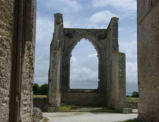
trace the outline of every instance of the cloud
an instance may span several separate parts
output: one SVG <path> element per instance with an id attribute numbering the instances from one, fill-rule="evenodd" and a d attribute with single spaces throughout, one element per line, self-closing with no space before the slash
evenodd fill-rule
<path id="1" fill-rule="evenodd" d="M 120 50 L 126 54 L 126 74 L 127 82 L 137 83 L 137 41 L 136 40 L 132 41 L 120 42 Z"/>
<path id="2" fill-rule="evenodd" d="M 81 6 L 77 1 L 73 0 L 57 0 L 63 3 L 67 6 L 71 8 L 76 11 L 79 11 L 81 8 Z"/>
<path id="3" fill-rule="evenodd" d="M 107 23 L 111 21 L 109 20 L 113 17 L 117 17 L 117 15 L 107 10 L 103 11 L 100 11 L 93 14 L 90 18 L 90 22 L 93 23 L 97 24 L 100 23 Z"/>
<path id="4" fill-rule="evenodd" d="M 68 20 L 64 21 L 63 25 L 64 23 L 64 28 L 73 28 L 74 27 L 74 23 L 73 25 L 72 22 Z"/>
<path id="5" fill-rule="evenodd" d="M 87 56 L 89 57 L 87 58 L 97 58 L 97 54 L 91 54 Z"/>
<path id="6" fill-rule="evenodd" d="M 37 27 L 36 40 L 35 57 L 35 73 L 34 78 L 35 80 L 33 81 L 40 83 L 38 84 L 46 83 L 48 80 L 48 75 L 49 63 L 50 49 L 50 45 L 52 38 L 54 26 L 53 22 L 50 17 L 46 17 L 42 16 L 44 17 L 38 17 L 37 22 Z"/>
<path id="7" fill-rule="evenodd" d="M 137 6 L 136 4 L 136 0 L 93 0 L 92 4 L 93 4 L 94 7 L 111 7 L 115 8 L 119 10 L 131 10 L 135 11 Z"/>
<path id="8" fill-rule="evenodd" d="M 96 89 L 98 85 L 98 60 L 97 56 L 96 51 L 91 43 L 87 40 L 83 39 L 84 40 L 81 40 L 75 48 L 72 53 L 71 61 L 70 74 L 70 87 L 73 88 L 87 88 Z M 85 45 L 87 49 L 86 51 L 84 45 Z"/>
<path id="9" fill-rule="evenodd" d="M 45 2 L 46 8 L 54 9 L 55 10 L 59 12 L 64 12 L 62 13 L 67 12 L 65 13 L 72 12 L 70 13 L 74 12 L 78 12 L 82 7 L 77 1 L 73 0 L 47 0 L 47 2 Z"/>
<path id="10" fill-rule="evenodd" d="M 53 21 L 51 17 L 50 19 L 47 15 L 47 17 L 43 16 L 39 17 L 38 17 L 37 21 L 36 36 L 36 40 L 38 41 L 35 41 L 39 44 L 40 43 L 45 44 L 46 42 L 46 44 L 50 43 L 50 42 L 52 38 L 54 26 L 54 22 Z"/>
<path id="11" fill-rule="evenodd" d="M 76 57 L 72 56 L 71 59 L 71 63 L 73 63 L 77 61 Z"/>

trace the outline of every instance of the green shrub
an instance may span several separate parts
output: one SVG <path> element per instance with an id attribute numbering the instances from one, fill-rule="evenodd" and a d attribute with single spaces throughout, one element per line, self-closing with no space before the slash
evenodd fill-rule
<path id="1" fill-rule="evenodd" d="M 36 83 L 34 83 L 33 87 L 33 91 L 34 95 L 48 95 L 48 84 L 44 84 L 40 86 Z"/>
<path id="2" fill-rule="evenodd" d="M 132 97 L 139 97 L 139 93 L 135 91 L 132 93 Z"/>
<path id="3" fill-rule="evenodd" d="M 47 95 L 48 93 L 48 84 L 44 84 L 40 86 L 40 94 L 43 95 Z"/>
<path id="4" fill-rule="evenodd" d="M 33 88 L 33 92 L 36 96 L 37 95 L 40 93 L 40 89 L 38 84 L 36 83 L 34 83 Z"/>

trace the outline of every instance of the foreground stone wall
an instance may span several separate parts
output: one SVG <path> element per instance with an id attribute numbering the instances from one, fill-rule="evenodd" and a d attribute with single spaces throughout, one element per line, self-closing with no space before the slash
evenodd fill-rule
<path id="1" fill-rule="evenodd" d="M 35 54 L 34 56 L 35 48 L 35 30 L 36 22 L 35 24 L 36 14 L 36 0 L 27 0 L 27 3 L 25 0 L 25 11 L 23 14 L 25 15 L 24 20 L 25 18 L 25 23 L 23 23 L 24 27 L 25 28 L 22 28 L 24 32 L 24 37 L 22 50 L 21 64 L 22 68 L 21 73 L 21 89 L 20 93 L 21 97 L 20 102 L 20 120 L 23 122 L 32 122 L 33 118 L 32 116 L 33 114 L 33 94 L 32 90 L 34 79 L 34 60 Z"/>
<path id="2" fill-rule="evenodd" d="M 33 106 L 32 103 L 33 96 L 32 93 L 33 79 L 34 67 L 34 61 L 35 39 L 35 16 L 36 4 L 36 0 L 1 0 L 0 3 L 0 122 L 9 122 L 7 121 L 14 122 L 32 122 L 33 117 L 32 116 L 33 112 L 32 111 Z"/>
<path id="3" fill-rule="evenodd" d="M 26 44 L 24 57 L 23 62 L 24 62 L 23 65 L 22 83 L 21 94 L 21 102 L 20 109 L 21 121 L 24 122 L 32 122 L 33 108 L 33 91 L 32 93 L 33 81 L 34 65 L 34 42 L 30 41 L 29 40 Z"/>
<path id="4" fill-rule="evenodd" d="M 157 0 L 138 0 L 138 72 L 139 86 L 140 100 L 138 108 L 139 110 L 139 118 L 142 119 L 146 120 L 148 122 L 158 122 L 159 120 L 159 1 Z"/>
<path id="5" fill-rule="evenodd" d="M 11 72 L 11 64 L 12 66 L 11 59 L 12 41 L 13 37 L 13 26 L 14 20 L 13 22 L 14 16 L 13 17 L 14 11 L 14 0 L 0 0 L 0 122 L 8 122 L 9 120 L 9 92 L 10 88 Z"/>

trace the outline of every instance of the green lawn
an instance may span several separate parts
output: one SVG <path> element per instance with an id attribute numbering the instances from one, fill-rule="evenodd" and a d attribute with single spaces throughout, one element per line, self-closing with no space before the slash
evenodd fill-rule
<path id="1" fill-rule="evenodd" d="M 139 102 L 139 98 L 131 97 L 126 97 L 127 99 L 127 101 L 134 102 Z"/>
<path id="2" fill-rule="evenodd" d="M 33 95 L 34 98 L 47 98 L 47 95 Z"/>
<path id="3" fill-rule="evenodd" d="M 61 106 L 57 108 L 56 108 L 55 112 L 70 112 L 71 110 L 75 110 L 79 108 L 79 106 L 71 105 L 61 104 Z"/>
<path id="4" fill-rule="evenodd" d="M 48 122 L 48 118 L 44 118 L 42 122 Z"/>

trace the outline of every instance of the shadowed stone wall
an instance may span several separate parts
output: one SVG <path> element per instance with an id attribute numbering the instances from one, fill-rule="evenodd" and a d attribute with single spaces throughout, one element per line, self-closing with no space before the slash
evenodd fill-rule
<path id="1" fill-rule="evenodd" d="M 14 0 L 0 0 L 0 122 L 8 122 L 9 120 L 9 92 L 10 88 L 11 72 L 11 55 L 12 45 L 14 20 Z"/>
<path id="2" fill-rule="evenodd" d="M 118 18 L 114 17 L 111 20 L 109 25 L 107 29 L 90 29 L 68 28 L 64 28 L 63 25 L 62 14 L 57 13 L 59 14 L 55 14 L 55 29 L 53 39 L 51 44 L 50 57 L 49 81 L 49 104 L 53 106 L 59 106 L 61 102 L 68 102 L 74 104 L 78 103 L 84 104 L 85 100 L 88 102 L 94 99 L 98 99 L 103 102 L 98 102 L 98 105 L 104 104 L 109 106 L 118 107 L 123 107 L 125 100 L 125 59 L 124 54 L 119 52 L 118 41 Z M 69 83 L 70 85 L 70 62 L 71 54 L 73 49 L 76 45 L 82 38 L 88 39 L 92 43 L 96 50 L 98 55 L 99 63 L 99 73 L 98 77 L 99 81 L 98 87 L 97 94 L 90 93 L 88 94 L 83 92 L 73 93 L 70 90 Z M 114 51 L 117 58 L 113 58 Z M 83 99 L 83 103 L 82 102 L 81 98 Z M 112 65 L 116 65 L 115 67 Z M 87 101 L 85 98 L 87 97 Z M 116 77 L 113 79 L 111 78 Z"/>
<path id="3" fill-rule="evenodd" d="M 63 19 L 61 14 L 56 14 L 55 17 L 54 33 L 53 37 L 54 37 L 51 43 L 50 48 L 50 60 L 49 77 L 49 92 L 48 96 L 49 100 L 49 103 L 54 106 L 59 106 L 61 102 L 61 94 L 60 90 L 61 88 L 60 84 L 61 78 L 61 73 L 62 59 L 63 61 L 62 56 L 63 36 Z"/>
<path id="4" fill-rule="evenodd" d="M 113 51 L 112 58 L 112 80 L 111 95 L 110 99 L 111 99 L 109 104 L 111 105 L 109 106 L 115 106 L 116 108 L 120 107 L 124 107 L 125 105 L 125 101 L 126 91 L 125 93 L 126 87 L 125 83 L 126 75 L 126 68 L 125 64 L 126 58 L 125 60 L 125 55 L 124 53 L 114 52 Z"/>
<path id="5" fill-rule="evenodd" d="M 94 89 L 95 90 L 91 89 L 71 89 L 66 92 L 62 94 L 62 102 L 66 104 L 71 104 L 81 106 L 104 106 L 107 104 L 103 101 L 105 100 L 105 96 L 104 95 L 99 93 L 98 90 Z"/>
<path id="6" fill-rule="evenodd" d="M 139 86 L 140 100 L 138 108 L 139 110 L 139 118 L 146 120 L 148 122 L 158 122 L 159 120 L 159 1 L 157 0 L 138 0 L 138 72 Z"/>
<path id="7" fill-rule="evenodd" d="M 20 120 L 23 122 L 32 122 L 33 118 L 33 94 L 32 90 L 34 79 L 34 60 L 35 54 L 34 56 L 35 50 L 35 31 L 36 21 L 35 23 L 36 15 L 36 0 L 27 0 L 27 2 L 25 4 L 26 7 L 25 8 L 24 19 L 26 19 L 24 23 L 24 29 L 23 27 L 24 33 L 24 42 L 22 48 L 22 66 L 21 79 L 22 77 L 21 84 L 21 89 L 20 110 Z"/>
<path id="8" fill-rule="evenodd" d="M 32 110 L 33 106 L 32 103 L 33 98 L 32 91 L 33 82 L 34 64 L 34 60 L 35 38 L 35 16 L 36 4 L 36 0 L 1 0 L 0 3 L 0 122 L 32 122 Z"/>

